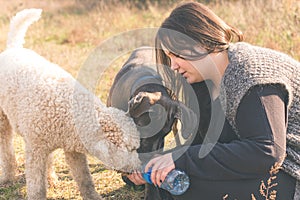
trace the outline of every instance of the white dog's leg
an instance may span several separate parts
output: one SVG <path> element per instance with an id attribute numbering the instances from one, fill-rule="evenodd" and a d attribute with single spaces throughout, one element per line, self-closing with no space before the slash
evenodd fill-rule
<path id="1" fill-rule="evenodd" d="M 56 187 L 55 186 L 58 182 L 58 178 L 55 171 L 53 163 L 53 153 L 54 155 L 53 151 L 48 157 L 47 168 L 47 174 L 48 186 L 52 187 Z"/>
<path id="2" fill-rule="evenodd" d="M 46 200 L 46 180 L 47 164 L 49 152 L 46 151 L 41 148 L 40 143 L 36 148 L 33 144 L 25 141 L 26 156 L 25 171 L 27 190 L 27 196 L 28 200 Z M 25 139 L 26 141 L 26 137 L 25 135 Z"/>
<path id="3" fill-rule="evenodd" d="M 15 175 L 17 166 L 13 145 L 13 136 L 12 129 L 6 116 L 0 107 L 0 162 L 2 170 L 2 174 L 0 177 L 0 184 L 4 184 L 10 182 L 11 182 L 15 179 Z"/>
<path id="4" fill-rule="evenodd" d="M 80 192 L 84 200 L 98 200 L 102 199 L 98 193 L 95 190 L 94 184 L 88 166 L 86 155 L 81 153 L 75 152 L 65 152 L 66 161 L 70 167 L 73 176 L 78 185 Z"/>

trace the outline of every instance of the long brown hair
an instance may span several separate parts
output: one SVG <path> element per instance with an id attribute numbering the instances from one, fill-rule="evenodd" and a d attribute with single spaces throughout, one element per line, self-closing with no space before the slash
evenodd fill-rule
<path id="1" fill-rule="evenodd" d="M 203 4 L 195 2 L 187 2 L 189 3 L 184 3 L 176 7 L 164 21 L 158 30 L 155 40 L 156 54 L 156 58 L 158 65 L 158 71 L 169 88 L 173 90 L 175 89 L 180 90 L 178 83 L 179 76 L 166 66 L 170 66 L 170 61 L 169 59 L 162 49 L 162 45 L 175 55 L 179 55 L 188 60 L 196 60 L 196 59 L 213 52 L 220 52 L 226 50 L 231 42 L 236 41 L 243 41 L 243 35 L 241 31 L 227 24 L 211 10 Z M 199 52 L 199 48 L 195 47 L 201 47 L 202 52 Z M 206 54 L 203 54 L 203 49 L 206 50 Z"/>
<path id="2" fill-rule="evenodd" d="M 195 60 L 213 52 L 220 52 L 226 50 L 232 41 L 243 41 L 243 35 L 241 31 L 227 24 L 212 11 L 203 4 L 194 2 L 188 2 L 180 5 L 173 10 L 168 18 L 165 19 L 158 31 L 155 40 L 155 46 L 157 65 L 157 70 L 163 80 L 165 86 L 172 92 L 174 96 L 188 107 L 193 110 L 198 117 L 200 116 L 200 112 L 196 93 L 197 87 L 196 88 L 197 83 L 191 85 L 183 78 L 181 74 L 174 72 L 170 67 L 170 60 L 163 50 L 162 45 L 170 52 L 187 60 Z M 212 85 L 209 81 L 205 83 L 209 89 Z M 202 52 L 198 52 L 200 48 Z"/>
<path id="3" fill-rule="evenodd" d="M 173 10 L 168 18 L 165 19 L 158 31 L 156 38 L 156 49 L 159 50 L 156 55 L 158 63 L 167 64 L 161 60 L 163 51 L 161 49 L 161 43 L 172 52 L 178 55 L 182 53 L 182 50 L 190 50 L 196 57 L 198 52 L 195 52 L 195 46 L 199 46 L 209 52 L 219 52 L 228 48 L 229 43 L 236 39 L 239 41 L 243 41 L 243 35 L 241 31 L 227 24 L 211 10 L 203 4 L 195 2 L 188 2 L 180 5 Z"/>

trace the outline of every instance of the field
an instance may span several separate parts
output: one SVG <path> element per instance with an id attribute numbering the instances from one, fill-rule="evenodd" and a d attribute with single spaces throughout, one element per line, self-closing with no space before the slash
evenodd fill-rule
<path id="1" fill-rule="evenodd" d="M 32 49 L 51 61 L 58 64 L 84 84 L 105 102 L 115 74 L 121 66 L 134 46 L 151 42 L 151 38 L 143 37 L 143 29 L 150 33 L 154 28 L 158 27 L 171 10 L 179 1 L 172 0 L 166 1 L 148 1 L 144 4 L 138 1 L 114 0 L 23 0 L 0 0 L 0 50 L 5 50 L 6 40 L 10 19 L 17 12 L 25 8 L 35 7 L 43 9 L 42 18 L 29 28 L 26 38 L 25 47 Z M 296 0 L 251 0 L 247 1 L 239 0 L 209 0 L 203 2 L 207 5 L 228 23 L 241 29 L 244 33 L 247 42 L 275 49 L 286 53 L 300 61 L 300 2 Z M 137 200 L 143 197 L 142 192 L 133 191 L 132 188 L 127 188 L 120 178 L 120 174 L 107 169 L 96 159 L 89 157 L 90 169 L 94 179 L 97 190 L 105 199 L 128 200 Z M 47 195 L 48 199 L 81 199 L 77 187 L 70 174 L 61 150 L 57 150 L 55 156 L 55 168 L 60 182 L 54 187 L 49 187 Z M 22 199 L 26 198 L 24 171 L 24 146 L 22 138 L 16 136 L 15 145 L 19 170 L 19 180 L 13 185 L 0 186 L 0 199 Z M 102 46 L 111 38 L 123 39 L 117 49 L 116 57 L 107 61 L 99 60 L 101 70 L 96 66 L 88 69 L 86 60 L 94 51 L 97 47 Z M 131 39 L 120 37 L 132 32 L 136 34 Z M 138 37 L 142 41 L 135 41 Z M 90 73 L 85 74 L 86 70 Z"/>

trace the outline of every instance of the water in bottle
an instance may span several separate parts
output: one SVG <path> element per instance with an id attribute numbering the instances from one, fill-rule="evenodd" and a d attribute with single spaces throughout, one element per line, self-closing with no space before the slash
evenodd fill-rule
<path id="1" fill-rule="evenodd" d="M 168 191 L 173 195 L 180 195 L 184 193 L 188 188 L 190 183 L 189 182 L 189 178 L 185 172 L 175 169 L 173 169 L 173 170 L 169 172 L 165 179 L 162 183 L 160 187 Z M 152 173 L 151 167 L 147 173 L 142 173 L 143 177 L 148 183 L 152 184 L 151 177 L 151 171 Z"/>

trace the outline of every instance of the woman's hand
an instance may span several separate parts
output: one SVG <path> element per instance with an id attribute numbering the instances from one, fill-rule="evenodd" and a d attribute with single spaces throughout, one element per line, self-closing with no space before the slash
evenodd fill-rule
<path id="1" fill-rule="evenodd" d="M 168 154 L 158 156 L 149 161 L 145 168 L 145 172 L 148 172 L 150 168 L 152 168 L 151 179 L 151 180 L 155 186 L 160 186 L 165 179 L 167 175 L 171 170 L 175 169 L 175 165 L 171 153 L 166 153 Z"/>
<path id="2" fill-rule="evenodd" d="M 141 185 L 146 184 L 146 182 L 143 178 L 141 172 L 136 171 L 128 175 L 127 176 L 131 182 L 132 182 L 136 185 Z"/>

